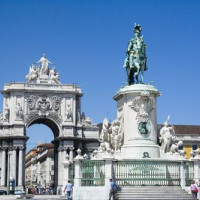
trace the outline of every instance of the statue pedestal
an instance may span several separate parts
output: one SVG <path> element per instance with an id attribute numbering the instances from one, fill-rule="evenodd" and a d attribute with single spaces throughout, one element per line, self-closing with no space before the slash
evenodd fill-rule
<path id="1" fill-rule="evenodd" d="M 117 117 L 121 122 L 124 135 L 124 140 L 123 145 L 121 148 L 121 152 L 118 156 L 127 159 L 138 158 L 160 158 L 160 148 L 157 144 L 157 126 L 156 103 L 156 99 L 160 94 L 158 90 L 154 86 L 142 84 L 133 85 L 122 87 L 114 97 L 117 102 Z"/>

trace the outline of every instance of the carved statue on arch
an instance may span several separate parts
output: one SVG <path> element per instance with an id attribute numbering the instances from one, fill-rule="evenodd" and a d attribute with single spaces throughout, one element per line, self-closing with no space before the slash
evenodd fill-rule
<path id="1" fill-rule="evenodd" d="M 71 106 L 68 104 L 66 108 L 66 120 L 68 121 L 72 121 L 73 114 L 72 111 Z"/>
<path id="2" fill-rule="evenodd" d="M 54 66 L 52 70 L 51 68 L 49 75 L 50 73 L 50 77 L 54 83 L 55 82 L 56 84 L 60 84 L 59 74 L 57 72 L 55 67 Z"/>
<path id="3" fill-rule="evenodd" d="M 16 118 L 16 120 L 22 120 L 23 118 L 23 112 L 22 107 L 20 103 L 18 103 L 15 108 Z"/>
<path id="4" fill-rule="evenodd" d="M 30 66 L 29 70 L 29 74 L 26 75 L 26 78 L 27 82 L 31 82 L 29 81 L 34 80 L 38 78 L 39 69 L 37 68 L 35 64 L 32 64 L 32 66 Z"/>
<path id="5" fill-rule="evenodd" d="M 10 114 L 10 110 L 7 104 L 6 103 L 4 110 L 4 121 L 9 122 Z"/>
<path id="6" fill-rule="evenodd" d="M 46 54 L 43 54 L 43 55 L 39 61 L 37 61 L 37 63 L 41 63 L 40 69 L 39 73 L 41 74 L 39 75 L 49 75 L 49 69 L 48 65 L 51 64 L 53 64 L 47 59 Z"/>

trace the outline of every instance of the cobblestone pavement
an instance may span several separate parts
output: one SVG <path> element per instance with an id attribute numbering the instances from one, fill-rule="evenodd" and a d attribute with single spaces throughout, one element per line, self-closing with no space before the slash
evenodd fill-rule
<path id="1" fill-rule="evenodd" d="M 46 199 L 51 200 L 58 200 L 67 199 L 66 197 L 58 195 L 34 195 L 34 198 L 33 199 L 41 200 L 45 199 L 48 200 Z M 11 200 L 16 199 L 15 195 L 7 195 L 3 196 L 5 195 L 0 195 L 0 200 Z"/>

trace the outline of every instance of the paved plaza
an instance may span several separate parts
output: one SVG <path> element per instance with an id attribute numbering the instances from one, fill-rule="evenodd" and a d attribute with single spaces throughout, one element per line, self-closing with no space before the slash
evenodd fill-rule
<path id="1" fill-rule="evenodd" d="M 33 199 L 41 200 L 46 199 L 50 200 L 61 199 L 68 199 L 66 197 L 58 195 L 35 195 Z M 16 199 L 15 195 L 8 195 L 6 196 L 0 196 L 0 199 L 3 200 L 11 200 Z"/>

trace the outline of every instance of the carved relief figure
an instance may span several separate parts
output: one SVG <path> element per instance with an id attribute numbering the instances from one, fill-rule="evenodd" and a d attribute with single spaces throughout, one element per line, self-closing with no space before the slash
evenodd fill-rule
<path id="1" fill-rule="evenodd" d="M 20 103 L 18 103 L 15 108 L 16 118 L 16 120 L 20 120 L 23 119 L 23 112 L 22 107 Z"/>
<path id="2" fill-rule="evenodd" d="M 60 108 L 60 103 L 62 99 L 60 96 L 53 96 L 49 98 L 44 94 L 40 95 L 42 96 L 31 95 L 26 99 L 28 103 L 28 108 L 30 111 L 39 110 L 49 110 L 54 109 L 52 110 L 58 111 Z"/>
<path id="3" fill-rule="evenodd" d="M 141 92 L 140 96 L 133 99 L 132 105 L 129 106 L 137 113 L 137 114 L 136 118 L 138 122 L 148 122 L 149 120 L 149 115 L 151 112 L 155 107 L 155 101 L 153 97 L 151 97 L 149 92 L 145 91 L 143 92 Z"/>
<path id="4" fill-rule="evenodd" d="M 72 119 L 73 113 L 72 115 L 72 110 L 70 106 L 71 105 L 67 105 L 66 112 L 66 119 L 71 121 Z"/>
<path id="5" fill-rule="evenodd" d="M 80 122 L 81 120 L 81 116 L 80 112 L 81 114 L 80 107 L 80 100 L 78 97 L 76 107 L 76 118 L 77 122 Z"/>
<path id="6" fill-rule="evenodd" d="M 55 109 L 53 110 L 58 111 L 60 109 L 60 105 L 62 98 L 61 96 L 53 96 L 52 99 L 52 109 Z"/>
<path id="7" fill-rule="evenodd" d="M 140 122 L 138 125 L 138 129 L 141 134 L 144 135 L 148 135 L 146 134 L 150 133 L 150 124 L 147 122 Z"/>
<path id="8" fill-rule="evenodd" d="M 38 99 L 36 103 L 36 109 L 39 110 L 46 111 L 50 109 L 51 102 L 50 101 L 44 94 L 43 96 Z"/>
<path id="9" fill-rule="evenodd" d="M 52 108 L 52 103 L 48 97 L 44 94 L 42 96 L 37 99 L 35 107 L 36 107 L 36 110 L 38 110 L 38 114 L 41 115 L 49 115 L 49 112 Z"/>
<path id="10" fill-rule="evenodd" d="M 166 153 L 170 151 L 170 148 L 172 144 L 175 140 L 176 136 L 175 138 L 175 132 L 173 127 L 169 127 L 168 125 L 168 121 L 170 117 L 169 115 L 166 121 L 165 121 L 163 125 L 165 126 L 161 128 L 160 133 L 160 139 L 159 137 L 161 144 L 161 151 L 164 153 Z"/>
<path id="11" fill-rule="evenodd" d="M 55 67 L 52 68 L 54 69 L 50 70 L 50 77 L 53 81 L 54 82 L 57 84 L 60 84 L 59 74 L 57 72 Z"/>
<path id="12" fill-rule="evenodd" d="M 143 39 L 143 36 L 141 36 L 141 31 L 142 29 L 140 25 L 135 24 L 134 29 L 134 35 L 135 37 L 130 40 L 128 46 L 126 53 L 127 53 L 127 57 L 124 62 L 124 68 L 126 68 L 127 76 L 127 81 L 128 85 L 130 85 L 136 83 L 143 83 L 143 79 L 144 71 L 148 70 L 147 69 L 146 63 L 147 59 L 146 54 L 146 46 Z M 139 77 L 138 79 L 140 72 L 141 74 L 141 81 L 139 81 Z"/>
<path id="13" fill-rule="evenodd" d="M 4 116 L 4 121 L 8 121 L 7 122 L 9 121 L 10 111 L 7 104 L 6 106 L 5 104 L 5 106 L 4 113 L 5 111 Z"/>

